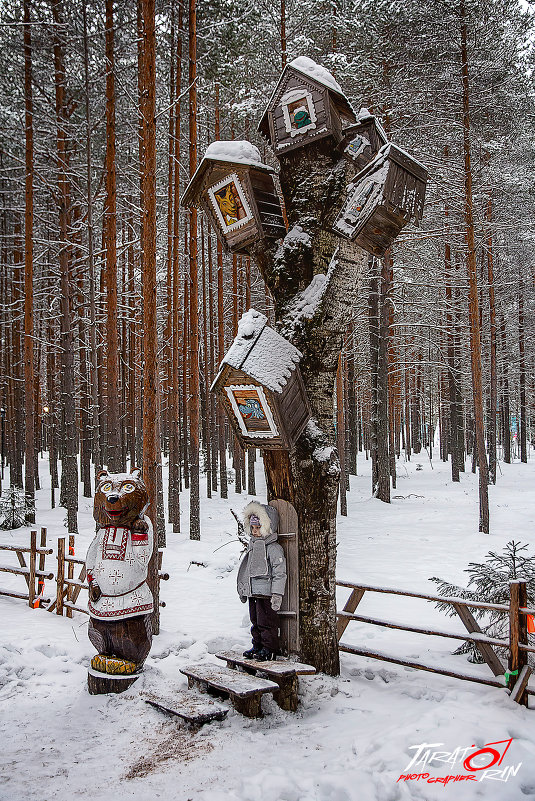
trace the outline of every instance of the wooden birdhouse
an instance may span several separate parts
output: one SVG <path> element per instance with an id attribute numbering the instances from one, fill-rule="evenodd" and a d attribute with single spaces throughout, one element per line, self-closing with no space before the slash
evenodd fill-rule
<path id="1" fill-rule="evenodd" d="M 357 121 L 355 113 L 338 84 L 330 72 L 307 57 L 299 57 L 286 66 L 259 125 L 259 130 L 270 143 L 277 156 L 321 138 L 331 136 L 338 145 L 343 138 L 345 128 Z"/>
<path id="2" fill-rule="evenodd" d="M 290 449 L 301 433 L 311 415 L 303 383 L 298 366 L 301 354 L 292 344 L 267 325 L 267 317 L 251 308 L 240 320 L 237 336 L 223 360 L 211 388 L 222 403 L 238 438 L 243 445 L 264 449 Z"/>
<path id="3" fill-rule="evenodd" d="M 357 123 L 348 127 L 345 131 L 343 140 L 340 147 L 343 151 L 354 163 L 357 171 L 361 170 L 371 161 L 375 158 L 379 151 L 388 141 L 386 134 L 378 118 L 370 113 L 367 108 L 362 108 L 359 113 Z"/>
<path id="4" fill-rule="evenodd" d="M 407 153 L 392 143 L 387 143 L 379 153 L 355 178 L 349 189 L 348 198 L 334 224 L 335 232 L 355 242 L 361 247 L 376 256 L 382 256 L 391 245 L 403 227 L 412 220 L 418 225 L 422 217 L 426 185 L 428 174 L 425 167 Z"/>
<path id="5" fill-rule="evenodd" d="M 285 236 L 286 228 L 280 200 L 274 180 L 275 172 L 273 168 L 261 162 L 260 153 L 255 146 L 245 141 L 216 141 L 209 146 L 182 199 L 182 206 L 202 208 L 209 216 L 219 237 L 229 251 L 247 253 L 250 244 L 266 238 L 278 239 Z"/>

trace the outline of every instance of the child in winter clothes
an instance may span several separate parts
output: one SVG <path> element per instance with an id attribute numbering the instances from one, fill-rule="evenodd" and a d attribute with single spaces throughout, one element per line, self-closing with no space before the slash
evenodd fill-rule
<path id="1" fill-rule="evenodd" d="M 240 600 L 244 603 L 249 599 L 249 609 L 253 647 L 242 654 L 247 658 L 263 661 L 274 659 L 278 651 L 278 615 L 281 605 L 286 583 L 286 562 L 281 545 L 277 542 L 278 522 L 278 512 L 274 507 L 253 501 L 246 506 L 243 513 L 245 531 L 250 534 L 251 538 L 238 570 L 237 585 Z"/>

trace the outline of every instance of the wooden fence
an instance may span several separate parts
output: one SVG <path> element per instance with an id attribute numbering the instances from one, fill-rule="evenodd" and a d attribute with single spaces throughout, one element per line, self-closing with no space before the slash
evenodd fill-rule
<path id="1" fill-rule="evenodd" d="M 0 572 L 9 573 L 23 576 L 26 584 L 27 592 L 19 592 L 15 590 L 0 588 L 0 595 L 26 600 L 31 608 L 38 608 L 46 606 L 51 600 L 44 598 L 44 580 L 53 578 L 54 573 L 47 573 L 45 569 L 46 556 L 52 554 L 54 550 L 46 548 L 47 536 L 47 528 L 41 528 L 39 548 L 37 544 L 37 531 L 31 531 L 29 545 L 0 544 L 0 550 L 15 552 L 19 563 L 19 567 L 4 564 L 0 565 Z M 27 565 L 25 555 L 29 555 Z"/>
<path id="2" fill-rule="evenodd" d="M 526 581 L 510 581 L 510 603 L 502 605 L 468 601 L 458 598 L 418 593 L 400 589 L 337 581 L 337 586 L 351 589 L 351 594 L 342 611 L 338 613 L 338 638 L 340 651 L 373 658 L 422 670 L 497 687 L 506 688 L 517 703 L 528 706 L 528 695 L 535 695 L 535 689 L 527 687 L 532 668 L 528 664 L 528 653 L 535 653 L 535 648 L 528 644 L 527 615 L 535 615 L 535 610 L 527 608 L 527 598 Z M 410 632 L 473 642 L 494 675 L 494 679 L 476 676 L 394 657 L 388 654 L 344 643 L 340 639 L 351 620 Z M 452 605 L 468 632 L 463 634 L 403 624 L 363 615 L 356 614 L 356 610 L 366 591 L 411 597 Z M 509 638 L 502 640 L 485 635 L 470 611 L 471 608 L 497 612 L 509 616 Z M 506 670 L 495 651 L 495 646 L 508 650 L 508 666 Z"/>

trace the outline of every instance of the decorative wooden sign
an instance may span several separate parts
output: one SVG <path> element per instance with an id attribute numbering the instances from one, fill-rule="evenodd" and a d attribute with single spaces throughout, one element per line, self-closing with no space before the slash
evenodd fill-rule
<path id="1" fill-rule="evenodd" d="M 389 143 L 382 148 L 376 158 L 356 176 L 349 188 L 348 198 L 334 224 L 334 229 L 336 233 L 356 242 L 360 247 L 377 256 L 382 256 L 391 245 L 403 227 L 412 220 L 418 225 L 422 217 L 428 173 L 424 166 L 399 147 Z"/>
<path id="2" fill-rule="evenodd" d="M 268 326 L 266 316 L 251 308 L 242 318 L 239 324 L 237 336 L 222 362 L 211 389 L 221 401 L 238 438 L 245 447 L 251 446 L 263 449 L 290 449 L 302 431 L 311 415 L 298 365 L 302 355 L 293 345 Z"/>
<path id="3" fill-rule="evenodd" d="M 285 236 L 286 230 L 281 203 L 275 182 L 275 171 L 269 166 L 262 163 L 258 149 L 246 141 L 216 141 L 209 146 L 183 197 L 182 205 L 186 207 L 198 206 L 208 214 L 220 239 L 229 251 L 247 253 L 251 244 L 265 238 L 277 239 Z"/>
<path id="4" fill-rule="evenodd" d="M 379 151 L 388 141 L 386 134 L 378 118 L 370 113 L 365 107 L 359 111 L 358 122 L 345 130 L 343 140 L 340 146 L 345 154 L 353 161 L 357 170 L 361 170 L 376 157 Z"/>
<path id="5" fill-rule="evenodd" d="M 269 141 L 277 156 L 307 144 L 314 140 L 329 136 L 334 138 L 337 144 L 343 140 L 345 128 L 356 121 L 356 116 L 347 99 L 331 73 L 307 57 L 299 57 L 286 66 L 265 111 L 258 129 Z"/>

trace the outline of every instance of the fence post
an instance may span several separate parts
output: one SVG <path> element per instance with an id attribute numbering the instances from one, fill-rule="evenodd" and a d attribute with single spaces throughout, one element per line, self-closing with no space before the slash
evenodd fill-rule
<path id="1" fill-rule="evenodd" d="M 34 607 L 36 592 L 35 582 L 36 576 L 36 559 L 37 537 L 37 531 L 31 531 L 29 565 L 29 583 L 28 590 L 29 604 L 30 608 Z"/>
<path id="2" fill-rule="evenodd" d="M 74 557 L 75 553 L 75 537 L 71 534 L 69 537 L 69 556 Z M 70 560 L 67 564 L 67 578 L 72 581 L 74 574 L 74 564 Z M 72 584 L 67 584 L 67 601 L 72 602 L 73 598 L 73 588 Z M 73 612 L 71 607 L 67 605 L 66 610 L 66 614 L 68 618 L 72 618 Z"/>
<path id="3" fill-rule="evenodd" d="M 40 536 L 40 549 L 46 549 L 47 535 L 47 529 L 42 526 Z M 38 579 L 38 594 L 40 598 L 44 597 L 44 577 L 40 576 Z M 46 556 L 43 552 L 39 556 L 39 571 L 44 572 L 45 568 L 45 562 Z M 39 607 L 41 607 L 42 601 L 41 599 L 39 602 Z"/>
<path id="4" fill-rule="evenodd" d="M 65 538 L 58 538 L 57 564 L 57 577 L 56 614 L 61 616 L 63 613 L 63 591 L 64 581 L 65 559 Z"/>
<path id="5" fill-rule="evenodd" d="M 527 620 L 526 615 L 520 612 L 520 607 L 527 607 L 527 589 L 525 581 L 513 580 L 510 584 L 510 614 L 509 619 L 510 637 L 510 650 L 507 677 L 507 686 L 511 691 L 519 678 L 520 674 L 527 663 L 527 652 L 519 648 L 520 643 L 527 644 Z M 518 702 L 527 705 L 527 693 L 523 692 Z"/>

